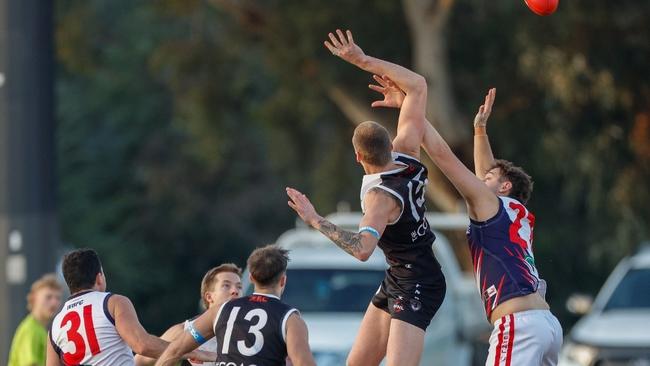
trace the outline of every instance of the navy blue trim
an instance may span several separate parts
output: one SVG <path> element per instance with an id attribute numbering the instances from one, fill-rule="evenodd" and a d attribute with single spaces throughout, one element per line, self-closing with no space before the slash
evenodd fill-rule
<path id="1" fill-rule="evenodd" d="M 399 161 L 398 159 L 401 157 L 402 158 L 403 158 L 414 161 L 422 165 L 421 161 L 417 158 L 408 154 L 407 154 L 400 152 L 393 151 L 392 153 L 396 154 L 396 158 L 392 160 L 395 161 Z M 401 162 L 403 163 L 405 162 L 400 161 Z"/>
<path id="2" fill-rule="evenodd" d="M 88 290 L 84 290 L 76 293 L 72 295 L 68 298 L 68 300 L 79 297 L 80 296 L 84 295 L 91 292 L 94 292 L 95 290 L 90 289 Z"/>
<path id="3" fill-rule="evenodd" d="M 494 222 L 495 221 L 505 212 L 504 205 L 503 201 L 499 198 L 497 196 L 499 203 L 499 207 L 498 211 L 494 216 L 489 219 L 485 221 L 477 221 L 470 218 L 470 221 L 471 225 L 481 227 L 486 226 Z"/>
<path id="4" fill-rule="evenodd" d="M 113 317 L 110 313 L 108 307 L 108 301 L 111 296 L 113 296 L 113 294 L 109 292 L 105 297 L 103 303 L 103 310 L 105 315 L 110 322 L 114 325 L 115 325 L 115 321 Z"/>
<path id="5" fill-rule="evenodd" d="M 48 332 L 48 337 L 50 342 L 58 356 L 61 357 L 62 353 L 62 350 L 56 344 L 53 340 L 51 331 Z"/>

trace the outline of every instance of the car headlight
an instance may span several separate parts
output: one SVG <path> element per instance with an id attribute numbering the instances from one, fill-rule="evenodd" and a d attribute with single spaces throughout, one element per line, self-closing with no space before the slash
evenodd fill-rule
<path id="1" fill-rule="evenodd" d="M 572 342 L 567 343 L 562 352 L 563 354 L 569 361 L 574 362 L 580 365 L 590 366 L 596 358 L 598 354 L 598 349 L 594 347 L 582 344 Z"/>
<path id="2" fill-rule="evenodd" d="M 314 356 L 315 362 L 318 366 L 337 366 L 346 365 L 347 353 L 337 352 L 314 352 Z"/>

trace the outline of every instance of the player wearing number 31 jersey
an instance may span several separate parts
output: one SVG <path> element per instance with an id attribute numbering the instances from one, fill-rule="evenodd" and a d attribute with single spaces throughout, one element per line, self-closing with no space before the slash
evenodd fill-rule
<path id="1" fill-rule="evenodd" d="M 218 307 L 213 307 L 187 325 L 186 332 L 174 340 L 155 365 L 172 366 L 180 355 L 197 347 L 213 336 L 216 338 L 216 366 L 284 366 L 288 356 L 293 366 L 316 366 L 309 347 L 307 328 L 298 311 L 280 300 L 287 281 L 286 270 L 288 259 L 288 251 L 272 245 L 255 250 L 250 256 L 247 263 L 251 279 L 256 291 L 249 296 L 229 301 Z"/>
<path id="2" fill-rule="evenodd" d="M 50 340 L 47 351 L 47 366 L 66 366 L 81 365 L 104 366 L 134 366 L 134 358 L 132 350 L 139 354 L 151 357 L 158 357 L 169 343 L 147 333 L 140 324 L 132 304 L 126 297 L 106 292 L 106 281 L 99 258 L 93 250 L 81 249 L 67 254 L 63 261 L 63 274 L 72 295 L 64 305 L 62 310 L 54 318 L 49 336 Z M 212 360 L 216 355 L 203 351 L 196 351 L 185 356 L 202 361 Z"/>

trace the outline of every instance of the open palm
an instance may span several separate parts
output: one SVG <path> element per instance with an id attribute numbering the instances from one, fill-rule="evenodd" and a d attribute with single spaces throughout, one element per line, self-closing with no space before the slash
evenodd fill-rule
<path id="1" fill-rule="evenodd" d="M 380 93 L 384 96 L 383 100 L 374 101 L 371 105 L 373 107 L 377 107 L 400 108 L 405 98 L 405 94 L 391 79 L 386 76 L 381 77 L 377 75 L 372 75 L 377 84 L 370 84 L 369 88 Z"/>

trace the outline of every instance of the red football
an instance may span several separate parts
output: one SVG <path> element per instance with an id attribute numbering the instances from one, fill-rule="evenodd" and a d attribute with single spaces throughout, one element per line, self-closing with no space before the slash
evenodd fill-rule
<path id="1" fill-rule="evenodd" d="M 524 0 L 526 4 L 529 8 L 532 11 L 536 14 L 542 16 L 546 16 L 551 14 L 555 12 L 558 6 L 559 0 Z"/>

